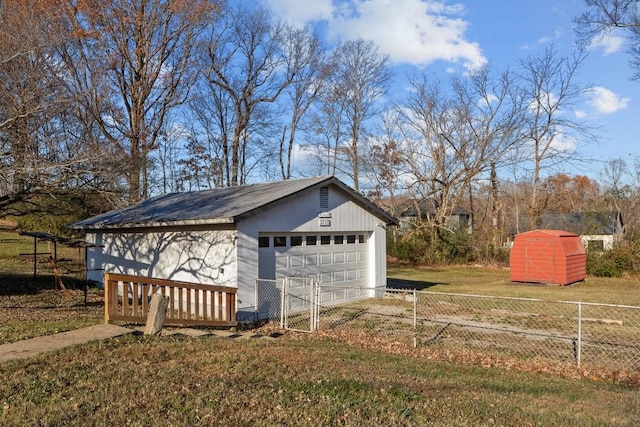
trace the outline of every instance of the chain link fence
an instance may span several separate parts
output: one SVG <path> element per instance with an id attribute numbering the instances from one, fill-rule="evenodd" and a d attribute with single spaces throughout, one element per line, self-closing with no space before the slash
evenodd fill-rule
<path id="1" fill-rule="evenodd" d="M 317 317 L 316 310 L 318 306 L 317 285 L 312 278 L 304 277 L 288 277 L 276 279 L 258 279 L 255 283 L 256 308 L 255 320 L 274 320 L 279 322 L 282 328 L 306 332 L 314 331 Z"/>
<path id="2" fill-rule="evenodd" d="M 256 305 L 261 314 L 258 318 L 280 321 L 281 326 L 290 329 L 309 331 L 319 330 L 327 334 L 358 336 L 365 340 L 376 340 L 407 348 L 424 348 L 452 352 L 466 351 L 484 355 L 550 364 L 574 365 L 578 367 L 640 373 L 640 307 L 618 305 L 445 293 L 425 291 L 319 285 L 311 281 L 290 282 L 286 279 L 278 279 L 271 284 L 257 283 L 256 295 L 260 295 Z"/>
<path id="3" fill-rule="evenodd" d="M 372 337 L 384 338 L 394 344 L 456 351 L 461 350 L 502 357 L 558 363 L 567 362 L 578 366 L 640 372 L 640 307 L 561 301 L 454 294 L 412 290 L 376 289 L 376 297 L 338 306 L 323 306 L 321 302 L 318 309 L 317 328 L 324 331 L 345 330 L 363 332 Z M 319 293 L 326 292 L 326 288 L 322 286 Z"/>

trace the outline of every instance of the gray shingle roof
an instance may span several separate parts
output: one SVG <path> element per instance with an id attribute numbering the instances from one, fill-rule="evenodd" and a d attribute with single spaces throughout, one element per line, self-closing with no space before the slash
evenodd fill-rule
<path id="1" fill-rule="evenodd" d="M 289 197 L 301 191 L 331 184 L 335 184 L 351 194 L 361 206 L 375 214 L 388 223 L 396 223 L 395 219 L 333 176 L 318 177 L 213 189 L 198 191 L 166 194 L 148 199 L 123 209 L 115 210 L 71 224 L 69 228 L 78 230 L 112 228 L 128 228 L 151 227 L 166 225 L 189 225 L 235 223 L 250 215 L 260 209 Z"/>
<path id="2" fill-rule="evenodd" d="M 554 213 L 541 215 L 541 223 L 539 228 L 563 230 L 580 235 L 610 235 L 620 231 L 618 228 L 619 221 L 622 226 L 622 220 L 619 212 L 573 212 L 575 213 L 561 214 Z M 520 231 L 526 231 L 534 228 L 524 216 L 520 221 L 521 223 Z"/>
<path id="3" fill-rule="evenodd" d="M 406 194 L 394 196 L 393 198 L 384 198 L 378 203 L 384 208 L 391 210 L 395 208 L 395 214 L 399 217 L 416 217 L 421 216 L 426 218 L 435 214 L 437 209 L 437 204 L 436 200 L 432 198 L 424 199 L 416 199 Z M 450 215 L 471 215 L 470 211 L 460 206 L 454 206 Z"/>

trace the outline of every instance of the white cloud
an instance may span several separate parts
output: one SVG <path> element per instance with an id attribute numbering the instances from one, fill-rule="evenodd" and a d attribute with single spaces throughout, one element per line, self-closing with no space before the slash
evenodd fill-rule
<path id="1" fill-rule="evenodd" d="M 602 48 L 604 55 L 612 54 L 620 51 L 622 48 L 625 40 L 624 37 L 618 35 L 614 32 L 610 32 L 598 38 L 593 40 L 590 46 L 593 49 Z"/>
<path id="2" fill-rule="evenodd" d="M 284 18 L 291 23 L 301 26 L 311 21 L 330 20 L 332 16 L 332 0 L 315 0 L 311 1 L 289 0 L 263 0 L 267 7 L 271 9 L 276 15 Z"/>
<path id="3" fill-rule="evenodd" d="M 559 39 L 563 34 L 564 33 L 560 30 L 556 30 L 553 35 L 548 35 L 541 37 L 538 41 L 539 44 L 545 44 L 552 43 Z"/>
<path id="4" fill-rule="evenodd" d="M 536 114 L 542 110 L 554 110 L 558 107 L 559 99 L 555 94 L 551 92 L 541 92 L 538 97 L 531 98 L 528 105 L 529 112 Z"/>
<path id="5" fill-rule="evenodd" d="M 478 105 L 482 107 L 487 106 L 491 106 L 489 105 L 496 102 L 500 100 L 499 99 L 495 94 L 487 94 L 486 98 L 480 98 L 478 101 Z"/>
<path id="6" fill-rule="evenodd" d="M 583 110 L 576 110 L 574 113 L 577 119 L 582 119 L 586 117 L 587 117 L 587 112 Z"/>
<path id="7" fill-rule="evenodd" d="M 577 143 L 576 139 L 569 136 L 563 133 L 557 133 L 552 140 L 550 145 L 552 149 L 558 152 L 565 153 L 569 153 L 574 152 L 577 148 Z"/>
<path id="8" fill-rule="evenodd" d="M 626 97 L 623 97 L 604 87 L 597 86 L 592 89 L 591 97 L 588 102 L 598 113 L 605 114 L 610 114 L 626 108 L 628 105 L 631 99 Z"/>
<path id="9" fill-rule="evenodd" d="M 461 64 L 468 70 L 483 66 L 487 62 L 478 43 L 470 41 L 465 38 L 468 23 L 461 18 L 465 8 L 461 4 L 448 5 L 444 2 L 431 0 L 343 0 L 333 3 L 329 0 L 315 2 L 288 0 L 265 0 L 273 9 L 275 13 L 288 20 L 299 20 L 313 21 L 326 20 L 328 35 L 332 40 L 370 39 L 374 41 L 382 52 L 388 54 L 393 62 L 424 66 L 437 61 L 442 61 Z"/>

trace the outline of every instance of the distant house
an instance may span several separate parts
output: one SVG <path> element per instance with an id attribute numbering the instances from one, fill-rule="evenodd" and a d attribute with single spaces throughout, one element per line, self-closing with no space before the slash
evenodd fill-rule
<path id="1" fill-rule="evenodd" d="M 612 248 L 615 242 L 619 241 L 623 238 L 624 232 L 624 223 L 620 212 L 576 212 L 565 214 L 551 213 L 542 215 L 539 227 L 532 226 L 527 220 L 521 218 L 518 232 L 523 232 L 532 230 L 536 228 L 544 229 L 561 230 L 579 235 L 585 247 L 591 250 L 608 250 Z M 516 234 L 515 229 L 512 236 Z"/>
<path id="2" fill-rule="evenodd" d="M 427 221 L 433 219 L 436 214 L 437 208 L 437 202 L 432 199 L 424 199 L 418 200 L 406 195 L 382 199 L 378 204 L 384 209 L 392 213 L 400 221 L 400 232 L 405 232 L 411 229 L 420 221 Z M 461 207 L 455 206 L 446 221 L 446 225 L 452 230 L 457 231 L 464 231 L 470 234 L 472 231 L 472 216 L 471 212 Z"/>

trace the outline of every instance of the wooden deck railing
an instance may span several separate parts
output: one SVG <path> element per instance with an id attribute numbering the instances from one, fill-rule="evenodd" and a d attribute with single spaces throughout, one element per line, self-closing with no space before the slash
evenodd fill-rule
<path id="1" fill-rule="evenodd" d="M 124 321 L 145 324 L 152 294 L 158 293 L 170 297 L 165 324 L 170 325 L 233 326 L 237 326 L 236 315 L 236 289 L 228 287 L 181 282 L 169 280 L 126 275 L 105 273 L 105 322 Z"/>

